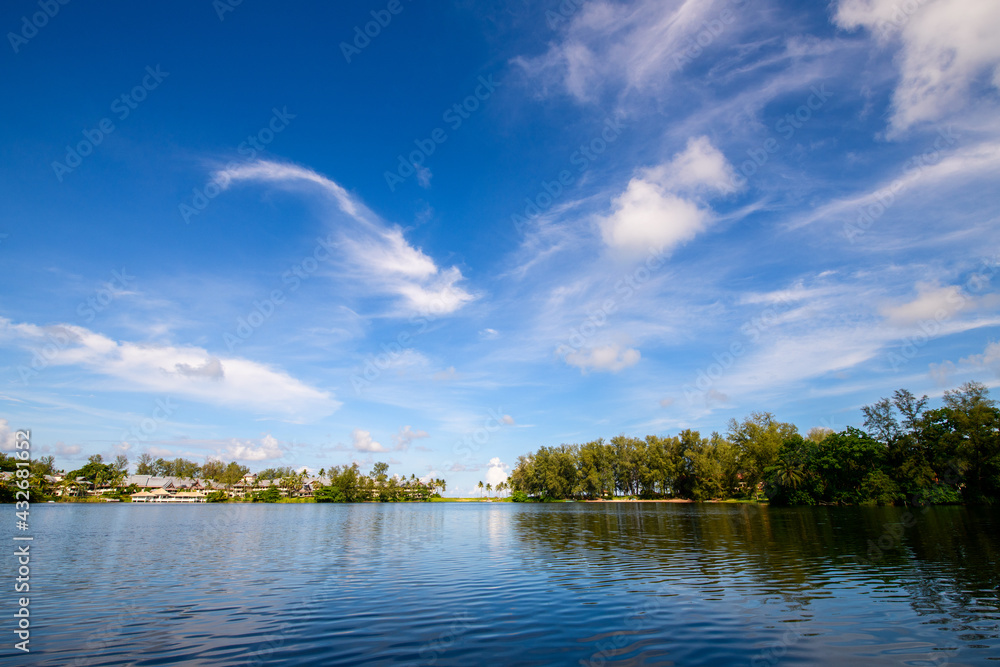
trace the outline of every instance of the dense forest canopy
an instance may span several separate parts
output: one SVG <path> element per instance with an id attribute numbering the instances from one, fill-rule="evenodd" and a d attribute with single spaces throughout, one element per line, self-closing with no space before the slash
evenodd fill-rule
<path id="1" fill-rule="evenodd" d="M 1000 413 L 984 385 L 970 381 L 957 390 L 945 392 L 942 408 L 927 409 L 928 399 L 903 390 L 864 408 L 864 430 L 850 427 L 838 433 L 815 427 L 804 438 L 793 424 L 778 421 L 770 412 L 755 412 L 742 421 L 730 420 L 726 433 L 702 437 L 698 431 L 686 430 L 671 438 L 651 435 L 641 438 L 620 435 L 610 439 L 546 447 L 519 458 L 509 480 L 515 499 L 598 499 L 624 495 L 643 498 L 726 499 L 768 499 L 775 504 L 812 504 L 991 503 L 1000 499 Z"/>

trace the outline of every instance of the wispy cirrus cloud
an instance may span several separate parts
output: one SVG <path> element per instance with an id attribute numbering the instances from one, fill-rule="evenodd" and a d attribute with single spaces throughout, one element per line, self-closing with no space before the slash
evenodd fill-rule
<path id="1" fill-rule="evenodd" d="M 415 439 L 429 438 L 430 436 L 428 432 L 418 429 L 413 431 L 410 425 L 405 425 L 399 429 L 397 433 L 392 436 L 398 450 L 406 451 Z"/>
<path id="2" fill-rule="evenodd" d="M 591 346 L 565 354 L 564 359 L 567 364 L 578 368 L 584 373 L 592 371 L 616 373 L 637 363 L 641 357 L 641 353 L 636 349 L 614 343 L 606 345 Z"/>
<path id="3" fill-rule="evenodd" d="M 455 312 L 477 298 L 460 285 L 465 279 L 457 266 L 440 267 L 420 249 L 414 247 L 405 239 L 403 229 L 397 225 L 389 225 L 335 182 L 305 167 L 267 161 L 257 161 L 252 163 L 222 170 L 214 178 L 228 188 L 238 182 L 258 182 L 288 186 L 315 185 L 336 203 L 338 209 L 349 218 L 333 224 L 338 240 L 337 247 L 343 275 L 351 277 L 360 288 L 373 293 L 397 297 L 400 308 L 407 313 L 443 315 Z"/>
<path id="4" fill-rule="evenodd" d="M 562 89 L 578 101 L 592 101 L 607 89 L 619 90 L 644 89 L 660 84 L 679 68 L 679 61 L 691 35 L 704 29 L 704 22 L 715 18 L 728 3 L 690 0 L 644 0 L 628 3 L 595 0 L 584 4 L 560 31 L 545 53 L 532 57 L 519 57 L 514 60 L 529 76 L 542 82 L 545 90 Z"/>
<path id="5" fill-rule="evenodd" d="M 857 217 L 868 207 L 874 206 L 879 211 L 883 211 L 905 197 L 929 188 L 940 188 L 965 185 L 969 180 L 992 176 L 1000 167 L 1000 142 L 986 142 L 949 151 L 945 139 L 939 147 L 908 160 L 897 173 L 869 190 L 836 198 L 818 207 L 814 211 L 794 217 L 788 226 L 792 229 L 820 221 Z"/>
<path id="6" fill-rule="evenodd" d="M 973 305 L 969 299 L 961 293 L 960 287 L 954 285 L 948 286 L 942 286 L 932 283 L 926 283 L 920 282 L 916 287 L 918 294 L 912 301 L 884 306 L 881 310 L 881 314 L 887 318 L 889 322 L 899 325 L 913 324 L 925 320 L 938 320 L 951 317 L 960 311 Z"/>

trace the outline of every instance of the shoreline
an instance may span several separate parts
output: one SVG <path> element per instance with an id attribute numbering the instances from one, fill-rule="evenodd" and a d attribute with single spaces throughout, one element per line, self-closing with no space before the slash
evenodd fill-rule
<path id="1" fill-rule="evenodd" d="M 617 498 L 615 499 L 603 499 L 585 500 L 579 502 L 594 503 L 692 503 L 699 502 L 694 500 L 677 498 L 667 499 L 645 499 Z"/>

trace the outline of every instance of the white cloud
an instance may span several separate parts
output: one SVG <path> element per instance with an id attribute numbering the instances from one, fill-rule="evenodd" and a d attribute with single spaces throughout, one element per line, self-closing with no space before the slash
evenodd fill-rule
<path id="1" fill-rule="evenodd" d="M 237 408 L 248 408 L 260 413 L 277 413 L 298 419 L 313 419 L 331 414 L 341 406 L 328 392 L 311 387 L 282 371 L 260 363 L 236 357 L 219 358 L 200 348 L 117 341 L 79 326 L 63 324 L 45 327 L 25 323 L 15 324 L 0 317 L 0 339 L 11 339 L 27 348 L 48 346 L 55 352 L 45 361 L 52 366 L 76 366 L 120 382 L 114 389 L 131 389 L 169 395 L 185 396 L 200 401 Z M 44 368 L 31 370 L 42 373 Z"/>
<path id="2" fill-rule="evenodd" d="M 933 363 L 929 364 L 929 374 L 937 386 L 946 387 L 951 385 L 951 378 L 956 368 L 954 363 L 946 360 L 940 364 Z"/>
<path id="3" fill-rule="evenodd" d="M 499 332 L 495 329 L 490 328 L 486 328 L 479 331 L 479 337 L 484 340 L 493 340 L 499 337 Z"/>
<path id="4" fill-rule="evenodd" d="M 425 189 L 429 188 L 432 176 L 430 169 L 423 165 L 416 165 L 416 175 L 418 184 Z"/>
<path id="5" fill-rule="evenodd" d="M 172 449 L 155 446 L 146 447 L 146 452 L 155 457 L 169 459 L 173 458 L 177 455 Z M 238 442 L 234 440 L 233 442 Z"/>
<path id="6" fill-rule="evenodd" d="M 175 364 L 175 368 L 178 373 L 190 377 L 203 377 L 213 379 L 220 379 L 224 377 L 224 370 L 220 360 L 214 357 L 205 362 L 203 365 L 197 367 L 181 363 Z"/>
<path id="7" fill-rule="evenodd" d="M 659 400 L 659 405 L 664 408 L 669 408 L 675 403 L 675 399 L 672 397 L 667 397 Z"/>
<path id="8" fill-rule="evenodd" d="M 485 476 L 484 483 L 489 483 L 495 488 L 501 482 L 507 480 L 508 476 L 507 472 L 510 468 L 510 466 L 502 462 L 499 457 L 495 457 L 490 460 Z"/>
<path id="9" fill-rule="evenodd" d="M 259 461 L 282 458 L 285 453 L 277 440 L 270 433 L 256 441 L 232 439 L 225 451 L 225 458 L 246 461 Z"/>
<path id="10" fill-rule="evenodd" d="M 351 276 L 360 287 L 399 298 L 404 309 L 411 313 L 442 315 L 453 313 L 476 298 L 458 284 L 464 280 L 458 267 L 441 268 L 421 250 L 410 245 L 406 240 L 400 227 L 388 224 L 362 204 L 356 201 L 343 187 L 311 170 L 298 166 L 259 161 L 251 164 L 217 172 L 216 179 L 227 187 L 232 183 L 242 181 L 256 181 L 292 185 L 303 182 L 317 185 L 336 202 L 340 211 L 347 214 L 354 224 L 333 224 L 339 237 L 336 261 L 344 263 L 340 275 Z"/>
<path id="11" fill-rule="evenodd" d="M 0 451 L 6 452 L 15 450 L 15 433 L 10 429 L 8 421 L 5 419 L 0 418 Z"/>
<path id="12" fill-rule="evenodd" d="M 734 171 L 724 155 L 713 145 L 707 136 L 690 137 L 684 151 L 675 155 L 669 163 L 650 171 L 651 180 L 660 183 L 663 188 L 678 192 L 698 192 L 707 191 L 725 193 L 734 191 Z"/>
<path id="13" fill-rule="evenodd" d="M 990 178 L 1000 166 L 1000 143 L 985 142 L 965 148 L 958 149 L 942 157 L 946 147 L 958 139 L 951 137 L 940 137 L 935 141 L 933 149 L 915 157 L 907 162 L 902 171 L 894 178 L 884 181 L 867 192 L 831 201 L 789 225 L 792 229 L 818 221 L 847 217 L 853 222 L 861 221 L 864 228 L 871 224 L 872 216 L 878 221 L 887 208 L 897 205 L 906 193 L 911 196 L 922 193 L 939 191 L 940 186 L 947 184 L 966 185 L 974 179 L 983 176 Z"/>
<path id="14" fill-rule="evenodd" d="M 602 236 L 608 246 L 636 252 L 667 250 L 692 239 L 707 228 L 709 218 L 706 211 L 701 209 L 694 203 L 669 193 L 665 193 L 658 186 L 643 179 L 636 178 L 631 180 L 625 192 L 614 200 L 614 213 L 602 222 Z"/>
<path id="15" fill-rule="evenodd" d="M 457 372 L 454 366 L 452 366 L 444 370 L 434 373 L 433 378 L 436 381 L 449 381 L 453 380 L 457 378 Z"/>
<path id="16" fill-rule="evenodd" d="M 580 368 L 582 372 L 595 371 L 616 373 L 637 363 L 640 359 L 641 355 L 638 350 L 631 348 L 623 348 L 615 343 L 607 345 L 581 349 L 566 354 L 564 358 L 567 364 Z"/>
<path id="17" fill-rule="evenodd" d="M 900 71 L 900 80 L 894 92 L 891 131 L 901 132 L 918 123 L 936 121 L 968 104 L 971 90 L 981 75 L 986 74 L 993 86 L 1000 87 L 1000 6 L 995 0 L 931 0 L 904 2 L 897 0 L 840 0 L 835 18 L 837 25 L 849 29 L 866 27 L 883 43 L 898 41 L 900 50 L 897 60 Z"/>
<path id="18" fill-rule="evenodd" d="M 953 386 L 952 375 L 959 374 L 967 375 L 970 371 L 974 373 L 988 371 L 1000 378 L 1000 342 L 989 342 L 981 354 L 973 354 L 960 359 L 958 363 L 948 360 L 938 363 L 930 363 L 928 367 L 929 374 L 937 386 L 944 387 Z"/>
<path id="19" fill-rule="evenodd" d="M 408 449 L 413 440 L 417 439 L 428 438 L 429 434 L 425 431 L 421 430 L 411 430 L 411 425 L 407 425 L 400 428 L 398 432 L 392 436 L 396 444 L 396 449 L 404 451 Z"/>
<path id="20" fill-rule="evenodd" d="M 903 325 L 916 323 L 925 320 L 935 320 L 940 321 L 953 315 L 969 305 L 967 297 L 961 293 L 960 287 L 954 286 L 940 287 L 935 284 L 927 283 L 917 283 L 918 296 L 911 301 L 897 305 L 883 307 L 880 312 L 885 317 L 892 323 Z"/>
<path id="21" fill-rule="evenodd" d="M 716 3 L 700 0 L 639 0 L 628 4 L 606 0 L 592 0 L 584 4 L 561 30 L 559 39 L 551 43 L 545 53 L 533 58 L 520 57 L 513 60 L 530 76 L 540 81 L 543 89 L 560 86 L 579 101 L 591 101 L 607 87 L 644 89 L 648 87 L 661 85 L 670 78 L 670 73 L 681 68 L 684 62 L 683 52 L 689 45 L 690 36 L 704 29 L 704 21 L 716 20 L 723 7 Z"/>
<path id="22" fill-rule="evenodd" d="M 79 455 L 83 449 L 78 445 L 66 445 L 62 442 L 57 442 L 55 448 L 56 455 L 71 457 Z"/>
<path id="23" fill-rule="evenodd" d="M 729 402 L 729 396 L 715 389 L 709 389 L 705 396 L 707 404 L 725 404 Z"/>
<path id="24" fill-rule="evenodd" d="M 481 466 L 475 465 L 467 465 L 460 463 L 452 463 L 445 468 L 445 472 L 474 472 L 479 470 Z"/>
<path id="25" fill-rule="evenodd" d="M 725 158 L 705 136 L 689 139 L 686 149 L 674 156 L 670 162 L 649 170 L 630 181 L 625 192 L 613 200 L 613 213 L 601 221 L 602 238 L 608 246 L 634 253 L 645 252 L 651 250 L 666 253 L 692 239 L 707 228 L 713 217 L 711 211 L 694 200 L 680 195 L 712 192 L 721 193 L 733 191 L 733 172 Z"/>
<path id="26" fill-rule="evenodd" d="M 501 417 L 502 424 L 506 425 L 515 425 L 515 420 L 510 414 L 506 414 Z"/>
<path id="27" fill-rule="evenodd" d="M 960 360 L 962 364 L 970 365 L 974 368 L 987 369 L 991 370 L 1000 377 L 1000 342 L 992 342 L 987 345 L 982 354 L 971 355 Z"/>
<path id="28" fill-rule="evenodd" d="M 387 451 L 380 443 L 374 441 L 370 432 L 360 429 L 354 429 L 351 434 L 353 448 L 357 451 L 366 452 L 383 452 Z"/>

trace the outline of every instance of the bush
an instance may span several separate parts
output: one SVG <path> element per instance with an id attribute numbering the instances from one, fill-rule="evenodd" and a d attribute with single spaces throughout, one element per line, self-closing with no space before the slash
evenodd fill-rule
<path id="1" fill-rule="evenodd" d="M 281 493 L 277 486 L 272 485 L 262 492 L 253 494 L 253 502 L 277 503 L 281 498 Z"/>
<path id="2" fill-rule="evenodd" d="M 917 499 L 920 504 L 958 504 L 962 502 L 962 497 L 960 492 L 953 487 L 945 484 L 937 483 L 921 490 Z"/>
<path id="3" fill-rule="evenodd" d="M 342 503 L 346 502 L 346 497 L 339 487 L 334 485 L 320 486 L 314 493 L 315 502 L 320 503 Z"/>
<path id="4" fill-rule="evenodd" d="M 883 470 L 879 469 L 871 472 L 862 480 L 861 491 L 863 502 L 880 505 L 891 505 L 901 498 L 898 486 Z"/>
<path id="5" fill-rule="evenodd" d="M 208 493 L 206 498 L 206 502 L 215 503 L 226 502 L 228 498 L 226 493 L 222 491 L 213 491 Z"/>
<path id="6" fill-rule="evenodd" d="M 512 502 L 527 502 L 530 500 L 526 492 L 520 491 L 514 491 L 510 497 Z"/>

